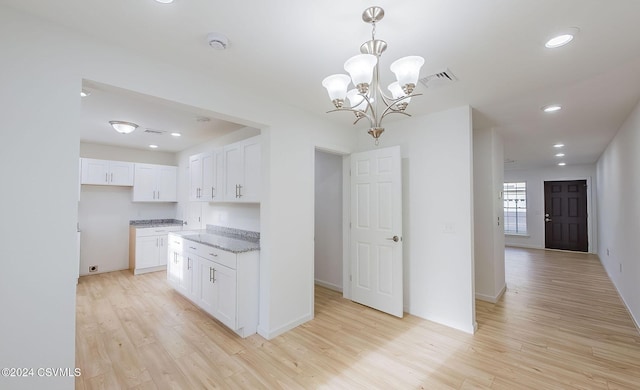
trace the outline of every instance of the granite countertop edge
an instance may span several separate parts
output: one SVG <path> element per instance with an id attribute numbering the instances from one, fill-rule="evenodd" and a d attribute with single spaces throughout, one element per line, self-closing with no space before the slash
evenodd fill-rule
<path id="1" fill-rule="evenodd" d="M 159 227 L 178 226 L 183 227 L 183 221 L 175 219 L 152 219 L 150 220 L 130 220 L 129 223 L 130 226 L 136 228 L 150 228 Z"/>
<path id="2" fill-rule="evenodd" d="M 169 233 L 181 237 L 186 240 L 199 243 L 205 245 L 237 254 L 260 250 L 259 236 L 259 232 L 254 232 L 237 229 L 207 225 L 206 229 L 175 231 Z M 213 240 L 219 243 L 209 242 Z M 205 240 L 209 237 L 209 241 Z M 199 239 L 201 237 L 204 239 Z"/>

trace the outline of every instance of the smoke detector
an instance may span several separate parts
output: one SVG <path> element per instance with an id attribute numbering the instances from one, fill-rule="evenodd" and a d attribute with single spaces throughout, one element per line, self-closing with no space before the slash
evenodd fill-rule
<path id="1" fill-rule="evenodd" d="M 218 50 L 225 50 L 228 44 L 228 38 L 222 34 L 220 33 L 212 32 L 207 35 L 207 39 L 210 46 L 215 49 Z"/>

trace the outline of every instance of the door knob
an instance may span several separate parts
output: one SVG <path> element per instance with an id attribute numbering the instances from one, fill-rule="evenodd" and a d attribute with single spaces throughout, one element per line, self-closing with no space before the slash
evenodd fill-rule
<path id="1" fill-rule="evenodd" d="M 545 222 L 550 222 L 553 221 L 549 218 L 545 218 Z"/>
<path id="2" fill-rule="evenodd" d="M 401 241 L 399 240 L 401 239 L 397 236 L 394 236 L 390 238 L 387 238 L 387 240 L 391 240 L 395 242 Z"/>

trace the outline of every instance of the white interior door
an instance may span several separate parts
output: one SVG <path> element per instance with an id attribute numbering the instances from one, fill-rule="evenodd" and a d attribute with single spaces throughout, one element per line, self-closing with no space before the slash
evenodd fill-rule
<path id="1" fill-rule="evenodd" d="M 351 154 L 351 288 L 353 301 L 399 317 L 403 315 L 402 217 L 401 168 L 400 146 Z"/>

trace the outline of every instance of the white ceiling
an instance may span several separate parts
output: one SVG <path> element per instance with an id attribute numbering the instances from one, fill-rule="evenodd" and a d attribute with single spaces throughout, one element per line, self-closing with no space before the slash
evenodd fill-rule
<path id="1" fill-rule="evenodd" d="M 361 12 L 371 4 L 385 8 L 386 16 L 378 25 L 377 38 L 387 41 L 389 48 L 382 58 L 382 77 L 386 84 L 392 80 L 387 67 L 395 58 L 413 54 L 425 56 L 424 76 L 449 68 L 460 79 L 455 84 L 438 88 L 418 88 L 425 95 L 412 100 L 408 112 L 422 114 L 467 104 L 474 108 L 474 127 L 497 128 L 505 140 L 505 159 L 517 160 L 507 168 L 543 166 L 557 164 L 552 143 L 564 142 L 567 165 L 595 162 L 640 97 L 640 0 L 462 0 L 348 1 L 335 0 L 313 1 L 288 0 L 256 1 L 175 0 L 174 4 L 164 5 L 151 0 L 57 0 L 0 0 L 0 2 L 93 36 L 97 39 L 125 47 L 162 62 L 175 63 L 199 72 L 222 72 L 244 87 L 270 91 L 271 97 L 319 114 L 332 108 L 320 83 L 325 76 L 342 71 L 344 60 L 358 52 L 360 44 L 370 38 L 370 27 L 361 21 Z M 176 106 L 186 112 L 185 122 L 172 121 L 168 111 L 171 104 L 148 98 L 139 108 L 148 112 L 141 121 L 140 126 L 172 131 L 176 128 L 188 129 L 195 115 L 207 115 Z M 91 95 L 104 101 L 84 118 L 96 122 L 82 133 L 85 140 L 108 142 L 91 135 L 109 119 L 129 120 L 126 112 L 119 113 L 115 95 L 101 96 L 97 93 Z M 568 46 L 552 50 L 543 47 L 547 39 L 566 27 L 579 27 L 580 32 Z M 230 45 L 226 51 L 214 51 L 207 45 L 206 34 L 212 31 L 222 32 L 229 37 Z M 563 104 L 562 111 L 545 115 L 539 108 L 550 103 Z M 155 102 L 159 108 L 155 115 L 152 111 Z M 224 123 L 224 132 L 234 127 Z M 384 127 L 392 132 L 392 121 Z M 145 147 L 146 139 L 140 143 L 135 147 Z M 83 110 L 91 104 L 83 102 Z"/>

